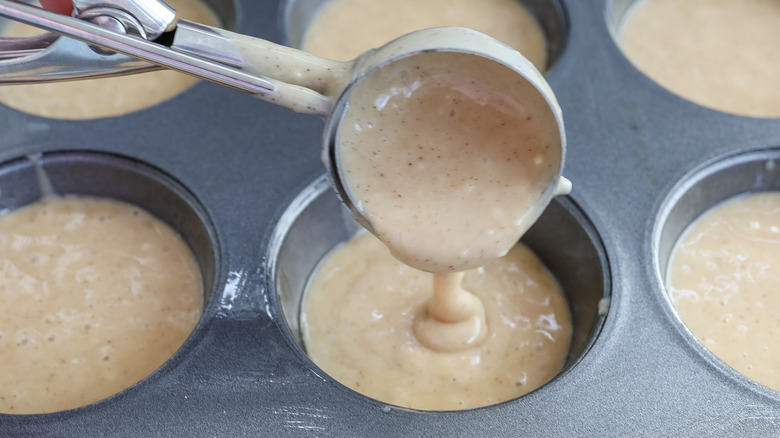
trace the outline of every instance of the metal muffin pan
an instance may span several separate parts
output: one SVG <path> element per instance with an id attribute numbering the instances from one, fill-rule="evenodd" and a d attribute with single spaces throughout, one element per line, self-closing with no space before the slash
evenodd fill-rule
<path id="1" fill-rule="evenodd" d="M 15 207 L 35 186 L 25 155 L 42 152 L 44 166 L 58 171 L 57 181 L 77 180 L 97 169 L 102 194 L 114 195 L 114 185 L 137 184 L 163 188 L 181 208 L 155 210 L 155 197 L 130 198 L 179 228 L 201 229 L 199 238 L 187 238 L 192 246 L 203 245 L 201 264 L 213 260 L 213 284 L 201 321 L 183 347 L 162 368 L 129 389 L 100 402 L 73 410 L 41 415 L 0 415 L 0 436 L 518 436 L 704 436 L 776 436 L 780 431 L 780 395 L 737 374 L 699 344 L 675 314 L 662 286 L 663 265 L 673 240 L 694 214 L 732 193 L 777 186 L 777 177 L 768 160 L 780 158 L 780 120 L 741 117 L 707 109 L 669 93 L 642 74 L 624 57 L 612 36 L 629 1 L 591 0 L 560 0 L 563 41 L 560 54 L 546 76 L 563 109 L 568 138 L 565 175 L 574 182 L 573 194 L 554 202 L 545 217 L 563 217 L 586 250 L 583 261 L 596 289 L 582 287 L 600 300 L 586 299 L 590 325 L 581 351 L 561 375 L 535 392 L 499 405 L 456 412 L 422 412 L 391 407 L 351 391 L 325 375 L 305 356 L 287 322 L 295 320 L 295 291 L 320 250 L 351 231 L 325 184 L 319 155 L 323 123 L 318 117 L 300 115 L 210 83 L 201 83 L 165 103 L 126 116 L 85 121 L 51 120 L 0 107 L 0 201 Z M 271 1 L 234 0 L 235 31 L 279 42 L 285 41 L 285 5 Z M 298 235 L 307 241 L 285 246 L 296 224 L 323 218 L 300 213 L 322 203 L 324 222 L 341 228 L 327 235 Z M 570 249 L 563 236 L 548 237 L 546 219 L 539 222 L 533 248 L 556 259 Z M 189 211 L 184 219 L 174 217 L 174 211 Z"/>

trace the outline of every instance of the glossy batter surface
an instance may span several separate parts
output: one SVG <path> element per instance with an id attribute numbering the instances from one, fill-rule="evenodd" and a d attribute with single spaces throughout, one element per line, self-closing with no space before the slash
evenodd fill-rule
<path id="1" fill-rule="evenodd" d="M 338 148 L 339 165 L 348 190 L 371 224 L 374 232 L 403 263 L 427 272 L 446 273 L 475 268 L 506 253 L 537 218 L 529 214 L 557 176 L 561 163 L 561 140 L 557 123 L 547 102 L 529 82 L 507 67 L 474 55 L 455 53 L 428 53 L 402 59 L 374 73 L 354 87 L 340 133 Z"/>
<path id="2" fill-rule="evenodd" d="M 682 319 L 697 338 L 720 359 L 750 379 L 776 390 L 780 390 L 780 345 L 776 342 L 780 335 L 780 206 L 780 192 L 765 192 L 730 199 L 715 207 L 698 218 L 681 237 L 670 260 L 667 282 L 670 296 Z"/>
<path id="3" fill-rule="evenodd" d="M 408 267 L 392 257 L 382 243 L 368 232 L 355 237 L 327 257 L 311 282 L 303 307 L 302 327 L 307 353 L 324 371 L 343 384 L 359 392 L 384 402 L 417 409 L 434 410 L 455 410 L 492 404 L 515 398 L 540 386 L 551 379 L 561 370 L 568 352 L 571 334 L 570 316 L 565 298 L 556 281 L 533 253 L 522 245 L 515 246 L 507 256 L 465 273 L 463 287 L 479 298 L 484 304 L 489 331 L 485 341 L 475 347 L 456 352 L 437 352 L 419 344 L 413 332 L 414 322 L 423 316 L 432 293 L 432 276 Z"/>
<path id="4" fill-rule="evenodd" d="M 678 95 L 704 106 L 730 113 L 761 117 L 780 117 L 780 88 L 776 85 L 780 67 L 780 3 L 774 0 L 646 0 L 639 3 L 625 21 L 620 42 L 628 58 L 641 70 L 664 87 Z"/>
<path id="5" fill-rule="evenodd" d="M 0 216 L 0 357 L 3 363 L 0 378 L 0 412 L 15 414 L 45 413 L 79 407 L 105 398 L 134 384 L 162 365 L 182 344 L 192 331 L 202 312 L 204 294 L 200 271 L 189 248 L 177 233 L 165 224 L 137 207 L 106 198 L 49 198 Z"/>
<path id="6" fill-rule="evenodd" d="M 177 95 L 194 85 L 198 80 L 191 76 L 172 71 L 156 71 L 120 77 L 39 84 L 0 86 L 0 103 L 26 113 L 47 117 L 62 119 L 89 119 L 122 115 L 156 105 Z M 181 18 L 213 26 L 219 26 L 219 20 L 206 5 L 195 0 L 167 0 L 168 4 L 173 7 Z M 3 36 L 30 36 L 40 33 L 40 30 L 14 21 L 3 32 Z"/>

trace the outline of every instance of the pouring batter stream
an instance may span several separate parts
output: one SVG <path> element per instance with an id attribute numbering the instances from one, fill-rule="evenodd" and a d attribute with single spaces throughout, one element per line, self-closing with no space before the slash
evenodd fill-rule
<path id="1" fill-rule="evenodd" d="M 523 394 L 550 380 L 563 366 L 571 335 L 570 315 L 560 287 L 532 252 L 517 243 L 555 192 L 562 164 L 563 138 L 552 109 L 537 89 L 505 66 L 463 53 L 442 53 L 407 57 L 371 75 L 352 88 L 337 144 L 339 167 L 347 192 L 383 245 L 369 235 L 355 237 L 329 257 L 312 280 L 301 319 L 308 354 L 329 374 L 357 391 L 386 402 L 421 409 L 461 409 L 500 402 Z"/>

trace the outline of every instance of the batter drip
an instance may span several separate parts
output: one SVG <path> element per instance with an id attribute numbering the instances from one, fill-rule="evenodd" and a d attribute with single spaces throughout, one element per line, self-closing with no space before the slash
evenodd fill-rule
<path id="1" fill-rule="evenodd" d="M 435 351 L 441 352 L 460 351 L 479 344 L 484 340 L 488 332 L 484 305 L 479 298 L 462 288 L 463 272 L 446 274 L 433 274 L 433 295 L 424 310 L 415 319 L 413 328 L 415 336 L 420 343 Z"/>

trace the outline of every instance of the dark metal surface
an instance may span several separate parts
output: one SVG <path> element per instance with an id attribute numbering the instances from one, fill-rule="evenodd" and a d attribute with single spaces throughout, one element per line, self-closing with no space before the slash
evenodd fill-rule
<path id="1" fill-rule="evenodd" d="M 459 412 L 433 413 L 389 408 L 342 387 L 314 368 L 293 340 L 269 278 L 268 256 L 274 230 L 283 212 L 298 194 L 325 173 L 319 155 L 323 122 L 206 82 L 167 102 L 123 117 L 81 121 L 49 120 L 0 107 L 0 160 L 16 167 L 26 154 L 49 151 L 90 150 L 120 154 L 154 166 L 176 181 L 202 206 L 216 245 L 214 284 L 201 322 L 183 348 L 151 377 L 109 399 L 78 409 L 53 414 L 24 416 L 0 415 L 0 436 L 662 436 L 777 436 L 780 432 L 780 396 L 737 374 L 700 346 L 680 322 L 664 294 L 653 252 L 667 244 L 685 215 L 672 206 L 680 199 L 704 199 L 680 193 L 692 186 L 710 192 L 756 180 L 749 177 L 717 176 L 718 183 L 699 185 L 702 166 L 709 162 L 751 173 L 761 165 L 738 165 L 740 158 L 718 161 L 718 157 L 769 148 L 767 156 L 779 158 L 780 120 L 736 116 L 706 109 L 670 94 L 640 73 L 624 58 L 609 32 L 613 15 L 609 0 L 564 0 L 568 33 L 560 56 L 547 76 L 563 110 L 569 140 L 565 174 L 575 185 L 569 201 L 577 205 L 604 245 L 612 302 L 598 338 L 574 365 L 543 389 L 501 405 Z M 236 31 L 275 41 L 282 41 L 275 1 L 236 0 Z M 0 200 L 29 189 L 33 178 L 21 176 L 0 183 Z M 757 186 L 778 186 L 774 171 L 769 171 Z"/>

